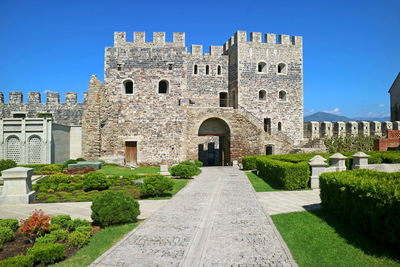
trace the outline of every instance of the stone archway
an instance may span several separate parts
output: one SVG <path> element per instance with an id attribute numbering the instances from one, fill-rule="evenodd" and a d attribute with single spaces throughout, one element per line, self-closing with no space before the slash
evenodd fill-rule
<path id="1" fill-rule="evenodd" d="M 230 128 L 226 122 L 222 119 L 215 117 L 206 119 L 202 122 L 198 130 L 198 136 L 202 136 L 206 138 L 204 140 L 207 145 L 207 148 L 204 148 L 204 143 L 198 145 L 198 159 L 203 162 L 204 166 L 220 165 L 225 166 L 230 164 L 230 139 L 231 133 Z"/>

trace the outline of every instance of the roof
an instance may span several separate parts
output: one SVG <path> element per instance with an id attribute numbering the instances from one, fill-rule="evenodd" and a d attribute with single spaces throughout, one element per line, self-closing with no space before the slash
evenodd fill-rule
<path id="1" fill-rule="evenodd" d="M 400 83 L 400 72 L 399 72 L 391 87 L 388 92 L 390 93 L 393 88 L 399 83 Z"/>

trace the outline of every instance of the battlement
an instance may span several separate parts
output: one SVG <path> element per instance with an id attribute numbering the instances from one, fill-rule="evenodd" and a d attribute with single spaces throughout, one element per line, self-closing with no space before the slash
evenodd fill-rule
<path id="1" fill-rule="evenodd" d="M 16 91 L 12 91 L 14 92 L 9 92 L 9 104 L 23 104 L 23 96 L 22 92 Z M 47 92 L 46 98 L 47 102 L 47 103 L 56 104 L 60 104 L 60 94 L 57 92 Z M 41 96 L 40 92 L 28 92 L 28 101 L 27 103 L 33 104 L 42 103 L 41 100 Z M 66 92 L 65 95 L 65 104 L 74 104 L 78 103 L 77 100 L 77 96 L 78 96 L 77 92 Z M 4 105 L 4 95 L 1 91 L 0 94 L 0 103 Z M 84 95 L 84 102 L 82 103 L 86 103 L 87 97 L 87 92 L 85 92 Z"/>
<path id="2" fill-rule="evenodd" d="M 126 42 L 126 32 L 114 32 L 114 47 L 135 46 L 178 46 L 182 47 L 185 46 L 185 32 L 173 32 L 173 42 L 165 42 L 165 32 L 153 32 L 153 42 L 146 42 L 145 38 L 146 36 L 145 32 L 134 32 L 133 42 Z"/>
<path id="3" fill-rule="evenodd" d="M 224 51 L 226 51 L 235 44 L 246 43 L 262 43 L 280 45 L 290 45 L 302 47 L 302 36 L 292 36 L 280 34 L 277 39 L 277 35 L 272 33 L 264 33 L 264 40 L 262 40 L 262 36 L 263 36 L 261 32 L 250 32 L 250 39 L 248 39 L 247 31 L 237 31 L 224 45 Z"/>

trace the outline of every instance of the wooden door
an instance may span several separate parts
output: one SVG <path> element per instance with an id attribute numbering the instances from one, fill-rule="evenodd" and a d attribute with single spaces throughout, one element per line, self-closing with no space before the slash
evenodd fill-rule
<path id="1" fill-rule="evenodd" d="M 126 144 L 125 158 L 126 164 L 136 164 L 137 162 L 137 142 L 133 141 L 127 141 Z"/>

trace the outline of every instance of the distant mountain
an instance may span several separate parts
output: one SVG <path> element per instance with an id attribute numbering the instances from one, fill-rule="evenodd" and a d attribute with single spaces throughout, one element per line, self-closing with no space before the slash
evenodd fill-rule
<path id="1" fill-rule="evenodd" d="M 379 117 L 360 117 L 350 118 L 343 116 L 335 115 L 330 113 L 322 112 L 318 112 L 311 115 L 307 116 L 304 117 L 304 122 L 317 121 L 317 122 L 328 121 L 334 122 L 339 121 L 347 122 L 348 121 L 379 121 L 381 122 L 386 121 L 390 121 L 390 116 L 377 118 Z"/>
<path id="2" fill-rule="evenodd" d="M 387 121 L 391 121 L 391 120 L 390 116 L 386 116 L 388 117 L 379 117 L 381 118 L 375 117 L 358 117 L 354 118 L 354 120 L 359 121 L 381 121 L 379 122 Z"/>
<path id="3" fill-rule="evenodd" d="M 324 112 L 317 112 L 317 113 L 307 116 L 304 117 L 304 121 L 307 122 L 312 121 L 316 121 L 320 122 L 325 121 L 333 121 L 331 122 L 338 121 L 349 121 L 353 120 L 349 118 L 348 117 L 336 115 Z"/>

